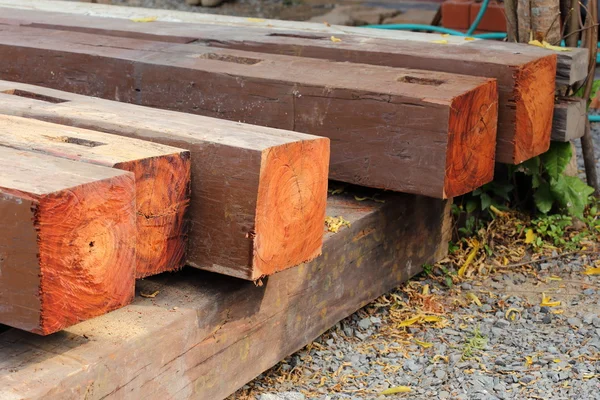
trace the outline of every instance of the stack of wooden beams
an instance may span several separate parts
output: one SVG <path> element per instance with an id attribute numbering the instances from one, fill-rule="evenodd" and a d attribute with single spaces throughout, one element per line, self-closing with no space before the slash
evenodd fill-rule
<path id="1" fill-rule="evenodd" d="M 0 267 L 0 323 L 44 336 L 65 329 L 79 336 L 98 321 L 113 330 L 162 292 L 167 294 L 154 317 L 143 316 L 138 329 L 127 334 L 134 352 L 152 336 L 177 334 L 160 345 L 165 357 L 144 356 L 109 368 L 111 384 L 98 389 L 100 398 L 126 387 L 132 395 L 213 399 L 225 396 L 362 305 L 422 270 L 420 265 L 444 258 L 449 238 L 450 200 L 491 182 L 496 163 L 519 164 L 548 150 L 551 139 L 567 141 L 582 134 L 582 102 L 554 97 L 556 86 L 581 80 L 587 72 L 586 55 L 575 50 L 559 53 L 529 46 L 411 33 L 399 33 L 280 21 L 261 21 L 67 2 L 0 0 Z M 37 379 L 43 384 L 16 388 L 0 376 L 0 394 L 14 389 L 27 398 L 67 398 L 90 391 L 82 386 L 96 370 L 79 373 L 69 368 L 43 367 L 54 372 Z M 130 372 L 148 364 L 147 383 L 165 365 L 161 362 L 188 354 L 205 361 L 188 370 L 191 385 L 169 390 L 179 375 L 174 371 L 160 374 L 168 386 L 132 382 Z M 116 336 L 73 356 L 95 366 L 94 356 L 107 360 L 120 341 Z M 368 196 L 327 195 L 328 178 L 355 186 L 354 191 L 388 190 L 374 201 Z M 242 348 L 248 336 L 282 344 L 261 360 L 262 347 Z M 325 215 L 346 217 L 353 225 L 325 235 Z M 237 360 L 228 370 L 236 379 L 219 380 L 208 372 L 229 358 Z M 19 355 L 3 354 L 3 337 L 21 334 L 13 330 L 0 335 L 0 369 L 19 362 Z M 43 383 L 55 382 L 56 376 L 68 376 L 68 386 L 49 392 Z M 185 265 L 208 271 L 176 272 Z M 136 280 L 138 285 L 145 297 L 134 296 Z M 265 330 L 272 321 L 282 329 Z"/>

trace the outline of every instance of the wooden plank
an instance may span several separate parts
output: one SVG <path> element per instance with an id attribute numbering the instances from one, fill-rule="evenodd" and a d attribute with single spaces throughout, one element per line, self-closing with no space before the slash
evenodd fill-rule
<path id="1" fill-rule="evenodd" d="M 468 192 L 492 179 L 497 121 L 497 101 L 496 82 L 490 79 L 415 70 L 331 62 L 327 61 L 211 48 L 198 45 L 183 45 L 42 29 L 5 26 L 0 28 L 0 57 L 12 60 L 0 67 L 0 76 L 13 81 L 40 83 L 49 87 L 137 104 L 199 114 L 329 137 L 332 141 L 330 178 L 346 182 L 441 198 L 451 197 Z M 37 60 L 44 57 L 44 68 Z"/>
<path id="2" fill-rule="evenodd" d="M 587 116 L 586 105 L 585 100 L 579 98 L 569 97 L 559 97 L 556 101 L 553 119 L 552 141 L 568 142 L 581 137 L 584 135 L 585 127 Z"/>
<path id="3" fill-rule="evenodd" d="M 186 260 L 189 265 L 246 279 L 256 279 L 315 258 L 321 251 L 326 201 L 329 140 L 303 134 L 109 101 L 23 84 L 0 81 L 0 114 L 14 115 L 115 134 L 187 149 L 191 152 L 192 195 L 189 207 L 189 246 Z"/>
<path id="4" fill-rule="evenodd" d="M 128 304 L 134 296 L 135 250 L 135 195 L 133 173 L 7 148 L 0 145 L 0 323 L 43 335 L 47 335 L 84 320 L 103 314 Z"/>
<path id="5" fill-rule="evenodd" d="M 260 28 L 160 22 L 141 24 L 130 20 L 22 10 L 1 9 L 0 22 L 50 29 L 56 29 L 165 42 L 185 43 L 198 42 L 214 47 L 342 61 L 394 67 L 411 68 L 493 78 L 497 79 L 499 92 L 498 129 L 496 161 L 517 164 L 547 151 L 549 147 L 554 96 L 554 84 L 556 72 L 556 55 L 535 48 L 531 51 L 518 45 L 519 51 L 509 50 L 503 45 L 491 50 L 487 42 L 477 42 L 468 47 L 464 46 L 453 47 L 428 42 L 369 39 L 345 34 L 336 36 L 342 42 L 333 42 L 327 35 L 304 33 L 300 31 L 273 31 Z"/>
<path id="6" fill-rule="evenodd" d="M 44 154 L 131 171 L 135 175 L 137 234 L 136 259 L 136 278 L 141 278 L 167 271 L 174 271 L 184 266 L 187 241 L 187 230 L 184 218 L 190 200 L 190 155 L 189 151 L 150 142 L 122 137 L 114 135 L 11 116 L 0 116 L 0 145 L 16 149 L 38 152 Z"/>
<path id="7" fill-rule="evenodd" d="M 65 400 L 82 398 L 107 400 L 130 398 L 215 400 L 222 399 L 286 356 L 298 350 L 334 324 L 378 296 L 390 290 L 420 271 L 423 263 L 431 263 L 444 257 L 447 249 L 449 205 L 446 201 L 407 195 L 389 195 L 384 204 L 369 201 L 357 202 L 351 196 L 329 198 L 328 215 L 343 215 L 352 225 L 335 234 L 327 234 L 322 258 L 269 277 L 261 288 L 247 282 L 190 269 L 137 282 L 140 292 L 161 291 L 153 300 L 137 296 L 132 305 L 102 317 L 80 324 L 52 337 L 36 338 L 14 330 L 0 334 L 0 370 L 8 372 L 0 375 L 0 397 L 4 400 L 23 399 Z"/>
<path id="8" fill-rule="evenodd" d="M 24 10 L 67 13 L 77 15 L 89 15 L 98 17 L 128 19 L 149 17 L 156 18 L 156 22 L 172 22 L 198 24 L 209 24 L 221 26 L 233 26 L 247 28 L 263 28 L 272 31 L 299 31 L 315 34 L 321 33 L 327 36 L 349 35 L 377 39 L 387 39 L 430 43 L 441 38 L 438 34 L 432 34 L 416 32 L 374 29 L 324 24 L 307 22 L 249 18 L 210 14 L 194 13 L 171 10 L 151 9 L 147 8 L 114 6 L 101 4 L 85 4 L 61 1 L 47 0 L 0 0 L 0 6 L 17 10 Z M 466 41 L 461 37 L 443 37 L 448 45 L 458 45 L 466 47 L 477 46 L 485 47 L 492 44 L 497 48 L 503 48 L 508 52 L 538 51 L 540 55 L 549 54 L 557 54 L 558 64 L 556 85 L 571 85 L 581 81 L 587 77 L 588 69 L 587 52 L 583 49 L 572 48 L 570 52 L 559 52 L 543 49 L 533 49 L 528 45 L 481 40 Z"/>

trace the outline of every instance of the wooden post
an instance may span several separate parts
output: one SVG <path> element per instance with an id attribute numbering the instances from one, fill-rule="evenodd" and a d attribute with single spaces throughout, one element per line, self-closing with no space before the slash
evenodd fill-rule
<path id="1" fill-rule="evenodd" d="M 8 148 L 0 146 L 0 283 L 0 323 L 39 334 L 46 335 L 128 304 L 134 295 L 136 225 L 135 220 L 135 190 L 133 173 Z"/>

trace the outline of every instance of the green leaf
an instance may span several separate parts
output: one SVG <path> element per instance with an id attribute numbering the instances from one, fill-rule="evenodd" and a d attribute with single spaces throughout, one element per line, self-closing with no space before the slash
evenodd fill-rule
<path id="1" fill-rule="evenodd" d="M 476 210 L 477 206 L 477 202 L 476 200 L 471 198 L 471 199 L 468 200 L 466 204 L 466 209 L 467 213 L 472 213 Z"/>
<path id="2" fill-rule="evenodd" d="M 550 189 L 550 185 L 546 182 L 542 182 L 537 189 L 534 194 L 534 201 L 536 206 L 539 211 L 545 214 L 551 210 L 554 200 L 552 193 Z"/>
<path id="3" fill-rule="evenodd" d="M 484 193 L 482 193 L 480 197 L 481 201 L 481 208 L 482 210 L 486 210 L 492 204 L 492 200 L 490 196 L 488 194 Z"/>
<path id="4" fill-rule="evenodd" d="M 532 177 L 532 188 L 536 189 L 536 188 L 540 187 L 541 183 L 542 183 L 541 178 L 539 174 L 533 174 Z"/>
<path id="5" fill-rule="evenodd" d="M 541 157 L 544 168 L 551 179 L 558 180 L 562 173 L 564 171 L 570 160 L 572 155 L 572 150 L 569 142 L 552 142 L 549 150 L 540 156 Z"/>
<path id="6" fill-rule="evenodd" d="M 577 177 L 564 176 L 560 175 L 558 179 L 551 181 L 550 188 L 553 195 L 560 205 L 567 210 L 569 214 L 577 217 L 583 220 L 583 213 L 586 207 L 589 203 L 589 196 L 594 192 L 593 188 L 587 185 Z"/>
<path id="7" fill-rule="evenodd" d="M 520 164 L 519 166 L 523 173 L 527 175 L 534 175 L 539 174 L 540 166 L 541 162 L 539 157 L 534 157 Z"/>

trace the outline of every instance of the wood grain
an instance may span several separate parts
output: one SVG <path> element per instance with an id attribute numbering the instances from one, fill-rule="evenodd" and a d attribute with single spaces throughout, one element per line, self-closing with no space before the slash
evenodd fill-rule
<path id="1" fill-rule="evenodd" d="M 111 167 L 133 172 L 135 177 L 137 229 L 136 277 L 141 278 L 167 271 L 173 271 L 182 267 L 185 261 L 185 252 L 187 244 L 187 230 L 184 218 L 188 207 L 190 194 L 190 155 L 189 151 L 159 144 L 82 129 L 17 117 L 0 115 L 0 145 L 89 163 Z"/>
<path id="2" fill-rule="evenodd" d="M 554 141 L 567 142 L 581 137 L 584 135 L 587 116 L 586 103 L 584 99 L 572 97 L 559 97 L 556 101 L 553 119 L 552 134 L 551 139 Z"/>
<path id="3" fill-rule="evenodd" d="M 42 335 L 46 335 L 128 304 L 134 296 L 135 250 L 135 196 L 134 179 L 131 173 L 8 148 L 0 146 L 0 262 L 0 323 Z"/>
<path id="4" fill-rule="evenodd" d="M 448 182 L 446 155 L 455 150 L 449 149 L 450 106 L 455 98 L 471 93 L 483 102 L 461 112 L 478 116 L 471 121 L 497 120 L 496 82 L 492 79 L 414 70 L 234 51 L 190 44 L 184 45 L 24 27 L 2 26 L 0 30 L 0 56 L 13 61 L 2 65 L 0 72 L 5 79 L 40 84 L 54 88 L 142 105 L 192 113 L 324 136 L 332 140 L 330 177 L 345 182 L 441 198 L 462 194 L 491 181 L 492 168 L 468 171 L 461 182 Z M 496 123 L 491 123 L 484 129 L 468 129 L 461 137 L 471 134 L 485 135 L 488 143 L 495 143 Z M 493 147 L 487 146 L 474 154 L 484 161 L 472 163 L 470 168 L 487 165 L 494 156 Z M 445 187 L 451 187 L 455 191 L 446 193 Z M 38 61 L 44 58 L 44 68 Z M 486 97 L 475 92 L 491 95 Z"/>
<path id="5" fill-rule="evenodd" d="M 329 152 L 329 140 L 303 134 L 115 102 L 24 84 L 0 81 L 0 114 L 14 115 L 99 131 L 187 149 L 191 152 L 192 195 L 189 207 L 189 246 L 186 260 L 189 265 L 246 279 L 256 279 L 312 259 L 321 253 L 326 201 Z"/>
<path id="6" fill-rule="evenodd" d="M 221 400 L 288 355 L 301 348 L 344 317 L 418 273 L 423 263 L 432 263 L 445 257 L 449 235 L 445 221 L 450 214 L 448 202 L 429 198 L 405 195 L 380 196 L 386 203 L 358 202 L 350 196 L 334 196 L 328 200 L 328 215 L 343 215 L 352 225 L 335 234 L 327 233 L 322 257 L 314 261 L 269 277 L 260 288 L 251 283 L 189 269 L 172 274 L 154 277 L 138 282 L 138 290 L 145 293 L 161 291 L 153 300 L 137 296 L 132 305 L 103 317 L 77 325 L 58 335 L 45 338 L 31 337 L 15 330 L 0 333 L 0 369 L 9 372 L 0 375 L 0 397 L 53 400 L 88 399 L 161 398 Z"/>

